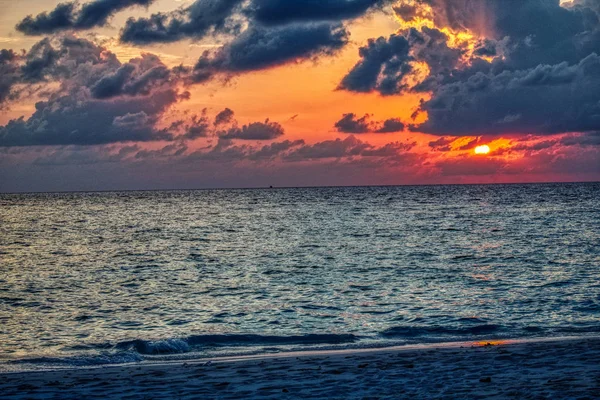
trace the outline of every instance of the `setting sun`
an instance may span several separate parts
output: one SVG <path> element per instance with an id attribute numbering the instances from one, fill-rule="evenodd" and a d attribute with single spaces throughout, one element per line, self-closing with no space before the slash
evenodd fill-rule
<path id="1" fill-rule="evenodd" d="M 480 145 L 482 146 L 477 146 L 475 149 L 475 153 L 478 154 L 488 154 L 490 151 L 490 149 L 488 145 Z"/>

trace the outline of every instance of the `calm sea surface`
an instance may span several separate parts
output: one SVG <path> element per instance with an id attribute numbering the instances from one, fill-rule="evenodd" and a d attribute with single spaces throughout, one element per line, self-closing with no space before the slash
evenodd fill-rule
<path id="1" fill-rule="evenodd" d="M 0 369 L 82 365 L 304 349 L 393 345 L 411 343 L 515 337 L 600 334 L 600 184 L 499 185 L 241 190 L 0 195 Z"/>

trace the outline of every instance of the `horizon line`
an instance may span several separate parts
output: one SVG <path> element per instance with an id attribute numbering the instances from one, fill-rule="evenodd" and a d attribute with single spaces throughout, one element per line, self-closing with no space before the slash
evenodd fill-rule
<path id="1" fill-rule="evenodd" d="M 366 185 L 318 185 L 296 186 L 280 186 L 222 187 L 188 188 L 152 189 L 114 189 L 92 190 L 68 190 L 46 191 L 25 191 L 5 192 L 0 190 L 0 196 L 6 195 L 45 194 L 66 194 L 99 193 L 138 192 L 173 192 L 196 191 L 215 191 L 238 190 L 279 190 L 302 189 L 352 188 L 374 188 L 407 187 L 422 187 L 445 186 L 492 186 L 515 185 L 547 185 L 570 184 L 598 184 L 600 181 L 596 180 L 590 181 L 548 181 L 526 182 L 502 182 L 480 183 L 435 183 L 413 184 Z"/>

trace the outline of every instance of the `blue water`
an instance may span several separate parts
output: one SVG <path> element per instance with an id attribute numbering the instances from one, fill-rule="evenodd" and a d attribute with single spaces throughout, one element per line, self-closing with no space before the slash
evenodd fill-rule
<path id="1" fill-rule="evenodd" d="M 600 334 L 600 184 L 582 184 L 495 185 L 137 192 L 0 195 L 0 369 L 82 365 L 321 348 L 380 346 L 413 343 L 516 337 Z"/>

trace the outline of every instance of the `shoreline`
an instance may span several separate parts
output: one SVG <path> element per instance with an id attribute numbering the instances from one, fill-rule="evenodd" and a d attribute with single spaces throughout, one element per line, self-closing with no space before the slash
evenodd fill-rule
<path id="1" fill-rule="evenodd" d="M 84 365 L 72 365 L 56 366 L 50 361 L 47 368 L 43 367 L 28 369 L 0 370 L 0 376 L 11 374 L 44 373 L 53 372 L 117 368 L 125 366 L 148 366 L 165 367 L 184 364 L 193 365 L 200 365 L 208 362 L 217 363 L 240 362 L 244 361 L 312 357 L 331 357 L 353 355 L 385 353 L 398 353 L 418 350 L 423 351 L 435 349 L 472 348 L 495 346 L 509 346 L 534 343 L 565 342 L 590 339 L 600 341 L 600 334 L 588 334 L 590 335 L 566 336 L 501 338 L 461 341 L 428 342 L 386 346 L 367 346 L 363 347 L 355 346 L 344 348 L 325 348 L 298 350 L 287 350 L 264 353 L 237 354 L 213 356 L 193 357 L 185 357 L 186 353 L 164 354 L 165 358 L 171 356 L 172 358 L 154 360 L 150 359 L 117 363 L 103 363 Z M 27 365 L 27 359 L 21 359 L 22 364 Z"/>
<path id="2" fill-rule="evenodd" d="M 321 397 L 354 398 L 390 396 L 426 398 L 437 397 L 521 397 L 567 397 L 598 398 L 600 394 L 600 337 L 595 336 L 489 340 L 396 346 L 392 347 L 309 351 L 155 362 L 149 361 L 128 364 L 0 373 L 0 392 L 11 398 L 87 398 L 100 397 L 155 398 L 190 397 L 217 398 L 263 397 L 268 394 L 276 397 L 297 398 Z"/>

